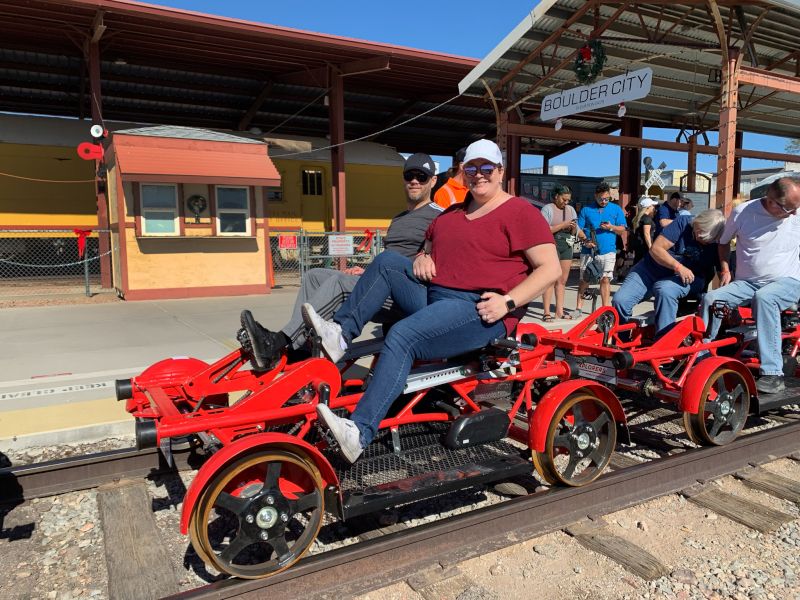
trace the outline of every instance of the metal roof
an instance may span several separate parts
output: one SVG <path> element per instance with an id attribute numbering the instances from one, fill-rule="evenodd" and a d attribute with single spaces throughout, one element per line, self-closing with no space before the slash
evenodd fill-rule
<path id="1" fill-rule="evenodd" d="M 794 77 L 800 72 L 800 3 L 796 0 L 691 0 L 631 2 L 622 1 L 542 0 L 458 85 L 465 96 L 497 101 L 503 110 L 517 110 L 523 124 L 542 124 L 539 116 L 541 99 L 550 93 L 579 86 L 573 70 L 574 55 L 597 26 L 606 27 L 599 36 L 607 57 L 601 79 L 648 66 L 653 70 L 653 84 L 649 96 L 626 104 L 627 117 L 642 118 L 644 126 L 667 127 L 703 132 L 717 129 L 719 122 L 719 100 L 721 84 L 710 79 L 715 70 L 721 68 L 722 52 L 712 6 L 717 8 L 730 46 L 739 48 L 743 55 L 742 64 Z M 739 93 L 738 130 L 787 137 L 800 137 L 800 103 L 790 94 L 741 84 Z M 564 128 L 611 132 L 620 127 L 616 106 L 563 118 Z M 523 140 L 523 150 L 554 156 L 576 145 L 573 141 Z M 585 10 L 578 19 L 574 15 Z"/>
<path id="2" fill-rule="evenodd" d="M 138 135 L 152 137 L 159 137 L 177 139 L 212 141 L 254 144 L 263 144 L 264 142 L 250 138 L 231 134 L 193 127 L 177 126 L 158 126 L 124 129 L 117 130 L 115 134 Z"/>
<path id="3" fill-rule="evenodd" d="M 3 24 L 3 40 L 0 49 L 0 111 L 88 118 L 91 112 L 86 45 L 93 36 L 99 39 L 102 106 L 104 119 L 144 123 L 182 125 L 226 129 L 257 128 L 265 133 L 322 136 L 328 133 L 328 108 L 324 102 L 329 64 L 344 71 L 345 139 L 352 139 L 371 134 L 425 112 L 458 94 L 457 84 L 477 63 L 476 59 L 273 26 L 122 0 L 0 0 L 0 20 Z M 371 139 L 406 151 L 424 151 L 434 154 L 449 154 L 466 143 L 493 132 L 495 120 L 492 108 L 480 99 L 460 98 L 428 115 Z"/>

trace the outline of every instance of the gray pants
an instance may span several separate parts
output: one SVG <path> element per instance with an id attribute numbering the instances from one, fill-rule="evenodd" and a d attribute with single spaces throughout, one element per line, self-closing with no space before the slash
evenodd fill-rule
<path id="1" fill-rule="evenodd" d="M 289 322 L 281 331 L 292 340 L 292 348 L 297 349 L 303 346 L 306 341 L 306 327 L 302 317 L 301 308 L 304 303 L 310 303 L 321 317 L 329 321 L 352 291 L 360 277 L 356 275 L 349 275 L 335 269 L 315 268 L 305 273 Z"/>

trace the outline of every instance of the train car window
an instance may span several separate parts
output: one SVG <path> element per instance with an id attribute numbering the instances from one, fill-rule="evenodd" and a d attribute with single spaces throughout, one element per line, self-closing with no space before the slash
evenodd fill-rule
<path id="1" fill-rule="evenodd" d="M 247 187 L 216 186 L 216 207 L 217 229 L 219 235 L 250 235 L 250 212 L 249 191 Z"/>
<path id="2" fill-rule="evenodd" d="M 140 191 L 141 201 L 142 231 L 144 235 L 178 235 L 178 211 L 177 186 L 168 184 L 141 184 Z"/>
<path id="3" fill-rule="evenodd" d="M 266 188 L 266 197 L 269 202 L 283 202 L 283 193 L 282 188 L 276 187 L 274 188 Z"/>
<path id="4" fill-rule="evenodd" d="M 302 195 L 307 196 L 323 196 L 323 174 L 321 170 L 311 169 L 304 169 L 302 172 Z"/>

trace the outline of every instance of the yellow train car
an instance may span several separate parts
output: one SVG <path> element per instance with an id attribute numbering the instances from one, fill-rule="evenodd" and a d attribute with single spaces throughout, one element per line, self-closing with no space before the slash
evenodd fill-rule
<path id="1" fill-rule="evenodd" d="M 91 140 L 88 131 L 91 122 L 71 119 L 0 114 L 0 230 L 71 230 L 97 227 L 97 209 L 93 176 L 94 163 L 81 160 L 75 150 L 79 143 Z M 271 190 L 266 201 L 271 234 L 304 229 L 310 232 L 330 231 L 332 227 L 333 201 L 331 187 L 330 151 L 321 149 L 330 144 L 325 138 L 317 138 L 275 135 L 262 137 L 269 145 L 269 154 L 279 171 L 282 181 L 280 189 Z M 347 228 L 354 231 L 387 227 L 392 217 L 405 207 L 402 177 L 403 158 L 391 147 L 369 142 L 353 142 L 345 147 L 346 168 Z M 110 131 L 137 126 L 130 123 L 107 123 Z M 252 133 L 227 132 L 252 138 L 262 138 Z"/>

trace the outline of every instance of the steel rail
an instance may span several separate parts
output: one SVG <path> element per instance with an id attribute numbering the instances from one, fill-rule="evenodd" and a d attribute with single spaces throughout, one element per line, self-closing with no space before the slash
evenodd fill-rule
<path id="1" fill-rule="evenodd" d="M 581 488 L 559 488 L 476 510 L 306 558 L 292 568 L 269 579 L 255 580 L 228 579 L 171 596 L 173 600 L 245 598 L 254 600 L 267 597 L 304 599 L 348 597 L 392 584 L 425 569 L 446 569 L 464 560 L 554 531 L 588 516 L 606 514 L 664 495 L 677 492 L 694 484 L 730 474 L 749 464 L 759 464 L 800 451 L 800 422 L 741 437 L 726 446 L 698 448 L 610 473 Z"/>
<path id="2" fill-rule="evenodd" d="M 0 504 L 20 503 L 33 498 L 87 489 L 122 479 L 137 478 L 191 468 L 191 462 L 200 458 L 188 451 L 173 452 L 174 466 L 169 467 L 158 449 L 138 450 L 131 448 L 110 451 L 0 469 Z"/>

